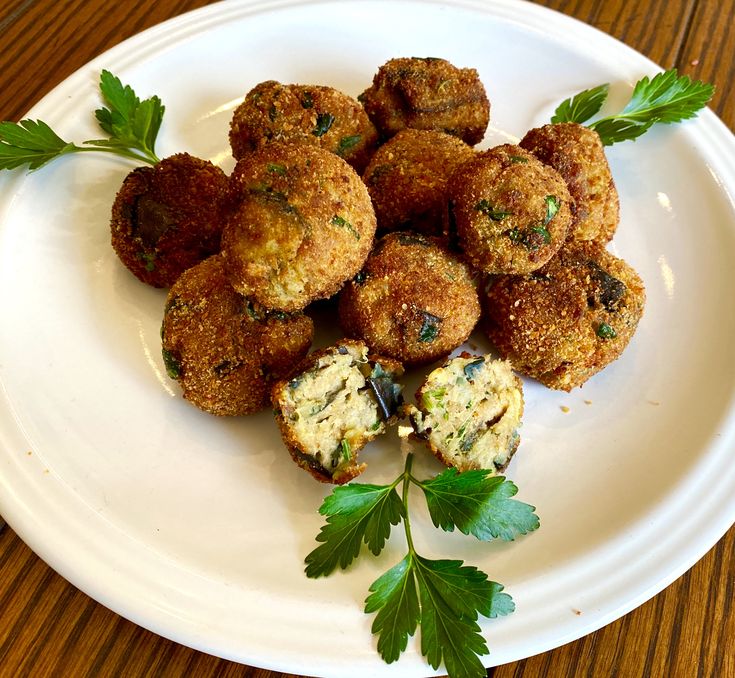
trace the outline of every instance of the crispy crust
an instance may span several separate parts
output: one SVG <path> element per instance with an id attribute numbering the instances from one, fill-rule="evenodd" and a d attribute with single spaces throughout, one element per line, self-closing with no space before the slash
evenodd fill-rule
<path id="1" fill-rule="evenodd" d="M 374 205 L 379 230 L 387 231 L 411 229 L 428 234 L 440 235 L 446 201 L 448 179 L 454 170 L 474 156 L 474 150 L 459 138 L 442 132 L 406 129 L 399 132 L 377 150 L 364 172 L 363 177 Z"/>
<path id="2" fill-rule="evenodd" d="M 330 297 L 360 270 L 371 248 L 376 227 L 375 214 L 366 188 L 356 173 L 344 160 L 318 147 L 273 142 L 247 156 L 237 164 L 231 179 L 233 194 L 239 203 L 225 226 L 222 239 L 222 250 L 227 258 L 229 278 L 234 288 L 269 308 L 285 311 L 299 311 L 312 301 Z"/>
<path id="3" fill-rule="evenodd" d="M 580 242 L 569 241 L 554 259 L 536 273 L 524 276 L 501 276 L 492 283 L 484 298 L 487 319 L 485 326 L 488 336 L 504 357 L 508 358 L 517 370 L 537 379 L 548 387 L 568 391 L 584 382 L 620 356 L 632 337 L 643 312 L 645 301 L 645 290 L 640 277 L 627 263 L 604 250 L 603 246 L 590 241 Z"/>
<path id="4" fill-rule="evenodd" d="M 378 144 L 377 131 L 358 101 L 331 87 L 312 85 L 282 84 L 275 81 L 265 81 L 252 89 L 245 97 L 244 101 L 235 109 L 231 123 L 229 136 L 234 158 L 239 159 L 251 152 L 273 141 L 296 143 L 321 147 L 343 158 L 358 171 L 362 172 Z"/>
<path id="5" fill-rule="evenodd" d="M 362 102 L 368 115 L 381 134 L 386 139 L 406 128 L 441 131 L 456 136 L 471 145 L 475 145 L 483 139 L 489 121 L 490 105 L 483 85 L 476 70 L 469 68 L 457 68 L 446 60 L 437 58 L 397 58 L 390 60 L 380 67 L 374 78 L 371 86 L 358 98 Z"/>
<path id="6" fill-rule="evenodd" d="M 127 175 L 113 203 L 111 222 L 111 241 L 113 249 L 124 264 L 140 281 L 155 287 L 169 287 L 185 271 L 219 250 L 221 233 L 227 208 L 228 180 L 223 171 L 209 162 L 183 153 L 163 159 L 153 167 L 139 167 Z"/>
<path id="7" fill-rule="evenodd" d="M 408 365 L 424 364 L 443 357 L 467 340 L 480 316 L 478 295 L 469 268 L 436 239 L 409 232 L 396 232 L 388 234 L 377 242 L 360 275 L 344 286 L 339 299 L 339 314 L 341 327 L 350 336 L 362 338 L 375 352 L 393 357 Z"/>
<path id="8" fill-rule="evenodd" d="M 619 198 L 600 137 L 595 131 L 577 123 L 554 123 L 529 131 L 521 141 L 520 146 L 531 152 L 543 162 L 557 170 L 566 182 L 574 201 L 569 238 L 577 240 L 593 240 L 604 244 L 613 238 L 619 221 Z"/>
<path id="9" fill-rule="evenodd" d="M 292 315 L 270 312 L 238 294 L 231 288 L 225 274 L 221 255 L 216 255 L 183 273 L 169 291 L 162 326 L 162 347 L 165 363 L 170 376 L 179 382 L 185 399 L 204 411 L 221 416 L 235 416 L 257 412 L 269 404 L 270 387 L 274 379 L 286 377 L 309 349 L 313 334 L 313 321 L 301 313 Z"/>
<path id="10" fill-rule="evenodd" d="M 540 268 L 556 253 L 566 239 L 571 217 L 572 198 L 563 179 L 554 169 L 543 164 L 529 152 L 517 146 L 505 144 L 478 154 L 471 160 L 463 164 L 451 177 L 448 190 L 449 204 L 447 231 L 451 239 L 456 238 L 468 261 L 475 268 L 489 274 L 524 274 Z"/>

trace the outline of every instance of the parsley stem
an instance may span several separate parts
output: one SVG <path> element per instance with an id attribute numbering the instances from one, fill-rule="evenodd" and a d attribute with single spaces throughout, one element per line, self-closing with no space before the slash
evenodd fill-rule
<path id="1" fill-rule="evenodd" d="M 403 482 L 402 493 L 402 501 L 406 510 L 405 517 L 403 521 L 405 534 L 408 548 L 410 554 L 415 554 L 415 550 L 412 538 L 408 508 L 408 501 L 409 489 L 412 481 L 411 470 L 413 459 L 413 454 L 409 452 L 407 455 L 403 474 L 402 475 Z"/>
<path id="2" fill-rule="evenodd" d="M 138 153 L 124 148 L 110 148 L 103 146 L 79 146 L 75 145 L 72 152 L 104 152 L 131 159 L 138 161 L 142 161 L 152 165 L 157 164 L 161 160 L 152 152 L 142 152 Z"/>

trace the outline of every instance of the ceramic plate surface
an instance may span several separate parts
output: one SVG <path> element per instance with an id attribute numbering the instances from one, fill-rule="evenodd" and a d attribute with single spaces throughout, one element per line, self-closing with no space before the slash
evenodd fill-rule
<path id="1" fill-rule="evenodd" d="M 315 512 L 329 488 L 314 482 L 293 464 L 280 441 L 270 412 L 239 419 L 213 418 L 185 403 L 162 366 L 159 335 L 165 292 L 142 286 L 117 260 L 109 244 L 109 207 L 130 165 L 120 158 L 90 155 L 66 157 L 33 174 L 5 173 L 0 183 L 0 510 L 20 536 L 55 569 L 97 600 L 145 627 L 187 645 L 248 664 L 314 676 L 432 676 L 413 639 L 401 661 L 388 667 L 379 658 L 362 605 L 371 581 L 404 555 L 403 533 L 396 531 L 379 559 L 366 555 L 348 572 L 311 582 L 303 574 L 303 562 L 323 521 Z M 622 202 L 621 224 L 610 249 L 637 269 L 647 286 L 648 304 L 637 333 L 622 358 L 571 394 L 550 391 L 527 379 L 522 444 L 506 474 L 520 486 L 519 498 L 535 505 L 543 525 L 538 532 L 509 544 L 488 544 L 434 530 L 418 504 L 413 522 L 417 547 L 425 556 L 462 558 L 504 584 L 518 606 L 513 616 L 482 623 L 492 653 L 484 661 L 496 665 L 548 650 L 595 630 L 642 603 L 684 572 L 723 535 L 735 519 L 734 419 L 735 176 L 733 135 L 707 110 L 692 122 L 652 130 L 643 138 L 607 150 Z M 509 2 L 373 2 L 225 2 L 185 15 L 136 36 L 93 61 L 54 90 L 28 114 L 49 122 L 64 138 L 96 138 L 97 79 L 102 68 L 111 69 L 142 96 L 160 94 L 167 108 L 158 155 L 187 151 L 232 169 L 227 137 L 232 110 L 248 90 L 263 79 L 331 85 L 355 96 L 368 87 L 377 68 L 392 56 L 437 56 L 478 69 L 492 103 L 492 122 L 481 148 L 516 140 L 530 128 L 547 122 L 558 102 L 584 88 L 611 82 L 610 109 L 623 104 L 636 80 L 658 68 L 622 44 L 580 23 L 532 4 Z M 366 483 L 392 480 L 403 466 L 394 434 L 364 451 Z M 439 465 L 422 453 L 419 472 L 436 473 Z"/>

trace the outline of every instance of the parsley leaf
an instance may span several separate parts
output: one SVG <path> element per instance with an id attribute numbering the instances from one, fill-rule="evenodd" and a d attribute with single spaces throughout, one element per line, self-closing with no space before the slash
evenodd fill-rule
<path id="1" fill-rule="evenodd" d="M 607 98 L 610 85 L 606 83 L 590 89 L 585 90 L 577 94 L 573 97 L 562 102 L 557 108 L 551 119 L 551 123 L 568 122 L 584 123 L 599 111 Z"/>
<path id="2" fill-rule="evenodd" d="M 94 112 L 101 127 L 111 138 L 84 141 L 81 145 L 65 141 L 45 121 L 25 119 L 17 123 L 9 121 L 0 122 L 0 169 L 13 169 L 26 165 L 30 171 L 40 168 L 50 161 L 64 154 L 97 151 L 107 152 L 138 161 L 156 164 L 159 160 L 154 151 L 155 141 L 163 118 L 164 108 L 156 95 L 141 102 L 131 88 L 122 84 L 119 79 L 107 71 L 102 71 L 100 79 L 100 91 L 107 106 Z"/>
<path id="3" fill-rule="evenodd" d="M 162 120 L 165 109 L 157 95 L 141 102 L 130 86 L 122 84 L 120 80 L 107 70 L 103 70 L 100 79 L 100 91 L 107 106 L 96 110 L 95 114 L 100 126 L 112 138 L 108 140 L 93 140 L 84 143 L 107 148 L 125 148 L 139 150 L 154 165 L 158 160 L 154 148 L 156 139 Z"/>
<path id="4" fill-rule="evenodd" d="M 8 121 L 0 122 L 0 169 L 14 169 L 20 166 L 27 164 L 30 170 L 36 170 L 60 155 L 77 151 L 81 149 L 73 144 L 62 139 L 44 122 L 27 119 L 16 123 Z"/>
<path id="5" fill-rule="evenodd" d="M 460 473 L 454 468 L 449 468 L 429 481 L 417 481 L 425 495 L 431 518 L 435 526 L 446 531 L 453 531 L 454 527 L 464 534 L 471 534 L 484 542 L 496 538 L 506 541 L 539 528 L 539 520 L 534 507 L 511 498 L 518 492 L 515 484 L 501 476 L 495 476 L 484 470 L 471 470 Z"/>
<path id="6" fill-rule="evenodd" d="M 402 652 L 406 649 L 408 637 L 413 635 L 420 619 L 420 611 L 414 574 L 414 558 L 410 552 L 401 561 L 378 578 L 369 588 L 371 595 L 365 600 L 365 613 L 377 613 L 371 628 L 373 634 L 379 634 L 377 649 L 384 661 L 391 663 L 397 660 Z"/>
<path id="7" fill-rule="evenodd" d="M 495 610 L 496 616 L 506 611 L 512 611 L 510 597 L 501 593 L 507 599 L 497 605 L 493 605 L 493 598 L 500 587 L 479 570 L 455 560 L 430 560 L 416 555 L 414 571 L 418 585 L 421 610 L 421 649 L 430 665 L 436 669 L 443 662 L 450 676 L 462 676 L 468 678 L 484 678 L 486 671 L 478 657 L 489 653 L 477 621 L 478 615 Z"/>
<path id="8" fill-rule="evenodd" d="M 645 76 L 636 83 L 630 100 L 620 113 L 601 118 L 588 125 L 598 133 L 604 145 L 609 145 L 623 141 L 636 139 L 657 123 L 671 124 L 694 117 L 710 100 L 714 92 L 712 85 L 699 81 L 693 81 L 687 76 L 679 76 L 676 69 L 671 69 L 651 77 Z M 585 122 L 600 109 L 607 95 L 607 85 L 581 92 L 571 99 L 561 102 L 550 122 Z"/>
<path id="9" fill-rule="evenodd" d="M 405 515 L 404 505 L 395 490 L 395 485 L 381 486 L 356 483 L 337 487 L 324 501 L 318 512 L 327 516 L 327 523 L 322 527 L 316 540 L 323 543 L 306 556 L 306 575 L 311 578 L 326 576 L 338 567 L 345 569 L 358 555 L 363 541 L 367 544 L 373 554 L 378 555 L 382 549 L 390 533 L 391 525 L 397 525 Z"/>

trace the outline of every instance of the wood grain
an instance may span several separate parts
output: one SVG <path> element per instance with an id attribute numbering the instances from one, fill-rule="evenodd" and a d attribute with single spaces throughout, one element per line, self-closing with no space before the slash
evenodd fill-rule
<path id="1" fill-rule="evenodd" d="M 283 678 L 297 677 L 239 665 L 178 645 L 126 621 L 84 595 L 50 569 L 8 527 L 0 528 L 0 678 L 22 676 L 43 677 L 149 676 Z M 553 651 L 487 671 L 492 678 L 577 677 L 647 678 L 651 676 L 735 678 L 735 531 L 733 527 L 699 563 L 651 601 L 595 633 Z M 130 0 L 124 3 L 107 0 L 2 0 L 0 14 L 0 119 L 18 120 L 42 96 L 92 58 L 126 38 L 169 17 L 209 4 L 204 0 Z M 640 1 L 544 0 L 545 5 L 586 22 L 610 34 L 643 53 L 664 67 L 676 66 L 682 72 L 714 83 L 718 88 L 711 107 L 731 129 L 735 129 L 735 98 L 731 93 L 735 77 L 735 0 L 646 0 Z"/>

